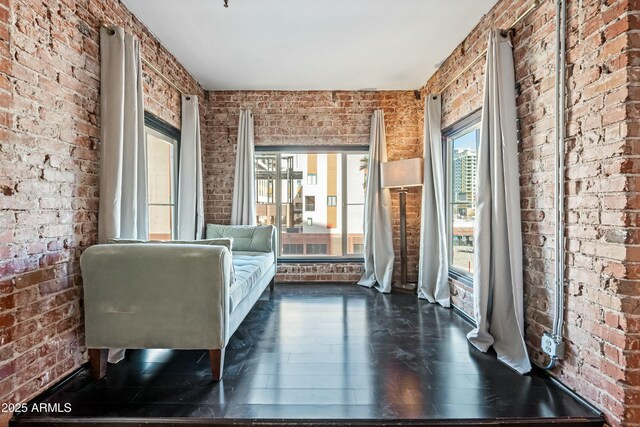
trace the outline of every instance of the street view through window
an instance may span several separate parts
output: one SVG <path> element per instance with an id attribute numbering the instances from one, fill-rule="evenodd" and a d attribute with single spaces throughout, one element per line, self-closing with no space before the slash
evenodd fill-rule
<path id="1" fill-rule="evenodd" d="M 285 257 L 289 256 L 314 258 L 328 256 L 336 257 L 361 255 L 363 251 L 363 224 L 365 185 L 367 173 L 368 157 L 367 152 L 308 152 L 266 153 L 258 152 L 256 156 L 255 167 L 257 224 L 274 224 L 279 231 L 280 254 Z"/>

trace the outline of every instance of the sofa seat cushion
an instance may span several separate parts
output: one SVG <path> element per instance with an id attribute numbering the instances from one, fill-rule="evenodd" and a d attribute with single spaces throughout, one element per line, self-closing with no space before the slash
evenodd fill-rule
<path id="1" fill-rule="evenodd" d="M 252 290 L 263 276 L 274 263 L 274 255 L 270 252 L 260 252 L 234 251 L 232 260 L 235 271 L 235 281 L 230 288 L 230 311 L 231 313 Z"/>

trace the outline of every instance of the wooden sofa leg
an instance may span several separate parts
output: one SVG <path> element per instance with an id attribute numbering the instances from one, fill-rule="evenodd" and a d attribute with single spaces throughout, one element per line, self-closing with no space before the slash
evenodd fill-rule
<path id="1" fill-rule="evenodd" d="M 107 367 L 108 349 L 88 349 L 90 365 L 90 371 L 91 377 L 95 380 L 99 380 L 105 377 L 107 372 Z"/>
<path id="2" fill-rule="evenodd" d="M 225 348 L 219 349 L 209 350 L 210 363 L 211 367 L 212 377 L 214 381 L 220 381 L 222 377 L 223 371 L 224 360 Z"/>
<path id="3" fill-rule="evenodd" d="M 269 284 L 270 291 L 273 292 L 275 289 L 275 277 L 273 278 L 272 279 Z"/>

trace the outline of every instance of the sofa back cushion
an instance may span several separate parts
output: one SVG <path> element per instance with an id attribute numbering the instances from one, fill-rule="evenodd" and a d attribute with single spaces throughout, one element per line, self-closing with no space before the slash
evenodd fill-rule
<path id="1" fill-rule="evenodd" d="M 275 228 L 271 225 L 265 226 L 252 226 L 236 225 L 232 226 L 213 224 L 207 224 L 206 231 L 206 239 L 223 238 L 233 238 L 233 250 L 238 251 L 265 252 L 272 252 L 274 233 Z"/>
<path id="2" fill-rule="evenodd" d="M 112 244 L 120 244 L 149 243 L 159 243 L 182 244 L 190 244 L 213 245 L 218 245 L 228 247 L 226 248 L 230 251 L 234 250 L 233 249 L 234 238 L 217 238 L 213 239 L 209 239 L 195 240 L 190 241 L 186 240 L 173 240 L 169 241 L 149 240 L 148 241 L 135 239 L 109 239 L 107 243 Z"/>
<path id="3" fill-rule="evenodd" d="M 109 239 L 107 243 L 110 244 L 133 244 L 140 243 L 138 244 L 151 243 L 178 244 L 216 245 L 227 247 L 230 253 L 233 249 L 234 239 L 230 237 L 226 237 L 224 238 L 218 238 L 187 241 L 189 240 L 173 240 L 169 241 L 149 240 L 149 241 L 134 239 Z M 232 261 L 231 266 L 231 273 L 230 282 L 232 285 L 235 281 L 235 268 Z"/>

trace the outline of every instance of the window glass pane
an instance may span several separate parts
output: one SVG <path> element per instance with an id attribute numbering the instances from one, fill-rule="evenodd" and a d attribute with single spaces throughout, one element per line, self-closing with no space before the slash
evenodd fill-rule
<path id="1" fill-rule="evenodd" d="M 176 153 L 177 141 L 174 137 L 159 131 L 154 128 L 145 126 L 145 135 L 147 146 L 147 181 L 149 216 L 149 235 L 151 239 L 169 240 L 173 238 L 176 192 L 177 165 L 175 157 Z"/>
<path id="2" fill-rule="evenodd" d="M 276 199 L 277 159 L 275 154 L 270 155 L 256 155 L 255 159 L 256 199 L 256 212 L 258 225 L 276 225 Z"/>
<path id="3" fill-rule="evenodd" d="M 347 220 L 347 253 L 351 255 L 364 253 L 364 238 L 363 234 L 364 224 L 364 203 L 368 165 L 368 155 L 360 153 L 358 154 L 348 154 L 346 158 L 347 200 L 346 214 Z"/>
<path id="4" fill-rule="evenodd" d="M 172 191 L 174 175 L 173 176 L 174 160 L 174 145 L 170 142 L 148 132 L 146 136 L 147 140 L 148 193 L 148 199 L 150 204 L 169 204 L 173 203 Z"/>
<path id="5" fill-rule="evenodd" d="M 449 168 L 450 184 L 449 195 L 451 203 L 449 212 L 450 218 L 451 266 L 470 274 L 473 273 L 474 244 L 473 242 L 475 211 L 476 197 L 476 159 L 479 131 L 475 127 L 449 140 L 451 153 Z"/>
<path id="6" fill-rule="evenodd" d="M 257 222 L 261 224 L 275 224 L 278 228 L 280 245 L 280 254 L 284 256 L 342 256 L 348 254 L 361 254 L 363 250 L 363 226 L 364 184 L 366 177 L 366 153 L 349 153 L 325 152 L 307 153 L 283 152 L 278 154 L 272 153 L 260 153 L 256 155 L 256 188 Z M 343 192 L 345 188 L 355 194 L 348 196 L 349 203 L 343 203 Z M 347 176 L 347 182 L 343 182 L 343 175 Z"/>
<path id="7" fill-rule="evenodd" d="M 169 206 L 149 205 L 149 238 L 152 240 L 172 240 L 172 228 L 173 220 L 172 216 L 173 207 Z"/>
<path id="8" fill-rule="evenodd" d="M 280 157 L 281 177 L 281 240 L 284 250 L 284 245 L 304 245 L 306 249 L 305 255 L 342 255 L 341 214 L 336 206 L 327 206 L 328 195 L 332 195 L 337 200 L 341 184 L 340 175 L 340 167 L 341 155 L 337 153 L 282 153 Z M 309 244 L 325 245 L 317 247 L 312 246 L 309 253 Z M 310 185 L 302 184 L 310 182 L 314 183 Z"/>

